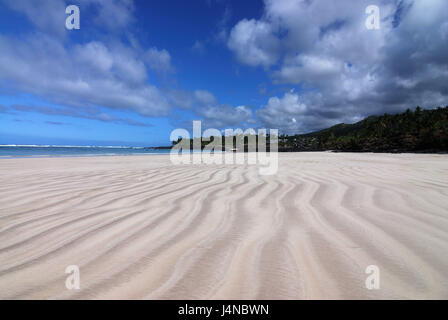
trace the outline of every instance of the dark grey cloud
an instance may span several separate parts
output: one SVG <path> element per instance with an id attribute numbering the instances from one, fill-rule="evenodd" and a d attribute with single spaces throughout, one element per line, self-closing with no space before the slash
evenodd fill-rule
<path id="1" fill-rule="evenodd" d="M 257 111 L 257 115 L 266 126 L 273 127 L 289 132 L 305 132 L 341 122 L 353 122 L 371 114 L 392 113 L 417 106 L 432 107 L 448 104 L 448 12 L 448 2 L 444 0 L 415 1 L 411 0 L 308 1 L 294 0 L 265 0 L 264 13 L 259 20 L 242 20 L 234 26 L 230 34 L 228 45 L 240 62 L 252 66 L 262 66 L 275 84 L 298 85 L 303 89 L 297 93 L 290 93 L 271 98 L 267 104 Z M 372 4 L 380 7 L 381 24 L 379 30 L 368 30 L 365 26 L 365 8 Z"/>

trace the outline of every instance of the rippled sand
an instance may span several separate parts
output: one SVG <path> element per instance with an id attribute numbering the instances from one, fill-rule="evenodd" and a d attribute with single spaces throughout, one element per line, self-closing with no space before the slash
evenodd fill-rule
<path id="1" fill-rule="evenodd" d="M 296 154 L 280 154 L 278 175 L 262 177 L 255 166 L 215 165 L 171 165 L 168 155 L 37 159 L 0 159 L 0 299 L 116 299 L 345 299 L 448 298 L 448 155 L 419 155 L 300 153 Z M 65 267 L 78 264 L 81 275 L 81 290 L 66 290 Z M 365 268 L 376 264 L 380 269 L 380 290 L 367 290 Z"/>

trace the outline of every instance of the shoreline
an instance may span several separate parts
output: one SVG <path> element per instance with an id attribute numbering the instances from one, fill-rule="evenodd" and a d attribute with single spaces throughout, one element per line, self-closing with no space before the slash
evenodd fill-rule
<path id="1" fill-rule="evenodd" d="M 108 154 L 66 155 L 28 155 L 30 156 L 22 155 L 10 155 L 0 156 L 0 160 L 11 159 L 28 159 L 51 158 L 78 158 L 101 157 L 109 157 L 138 156 L 165 155 L 170 155 L 170 152 L 162 152 L 160 153 L 140 153 L 118 154 Z M 442 155 L 448 155 L 448 152 L 378 152 L 356 151 L 341 151 L 329 150 L 327 151 L 280 151 L 276 153 L 281 154 L 318 154 L 322 153 L 339 154 L 368 154 L 372 155 L 376 154 L 395 155 Z M 245 155 L 249 152 L 244 152 Z M 268 155 L 271 152 L 267 152 Z M 232 151 L 228 151 L 229 153 Z"/>

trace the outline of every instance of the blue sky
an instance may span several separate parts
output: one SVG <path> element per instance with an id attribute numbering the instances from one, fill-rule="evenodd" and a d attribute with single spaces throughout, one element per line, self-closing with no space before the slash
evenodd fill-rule
<path id="1" fill-rule="evenodd" d="M 0 144 L 132 145 L 137 146 L 167 145 L 172 130 L 176 128 L 190 128 L 192 120 L 203 120 L 203 127 L 226 128 L 274 128 L 286 133 L 301 133 L 319 129 L 342 122 L 355 122 L 368 115 L 400 111 L 420 105 L 427 108 L 448 104 L 448 68 L 447 53 L 448 33 L 447 2 L 442 0 L 415 1 L 407 0 L 336 1 L 264 0 L 232 1 L 228 0 L 160 1 L 116 0 L 0 0 Z M 79 30 L 66 30 L 65 25 L 65 7 L 70 4 L 78 4 L 81 14 Z M 381 26 L 378 31 L 365 28 L 365 7 L 375 3 L 380 9 Z"/>

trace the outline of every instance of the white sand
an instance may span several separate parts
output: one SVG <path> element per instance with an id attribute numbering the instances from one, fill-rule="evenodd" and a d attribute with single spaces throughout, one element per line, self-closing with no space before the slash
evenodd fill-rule
<path id="1" fill-rule="evenodd" d="M 280 154 L 279 173 L 273 176 L 260 176 L 255 166 L 171 165 L 168 155 L 76 158 L 30 159 L 0 159 L 0 299 L 92 299 L 117 298 L 134 299 L 368 299 L 425 298 L 448 299 L 448 155 L 419 155 L 301 153 L 297 154 Z M 67 290 L 65 268 L 69 265 L 79 265 L 81 274 L 81 290 Z M 367 290 L 365 285 L 367 265 L 377 265 L 380 269 L 380 290 Z"/>

